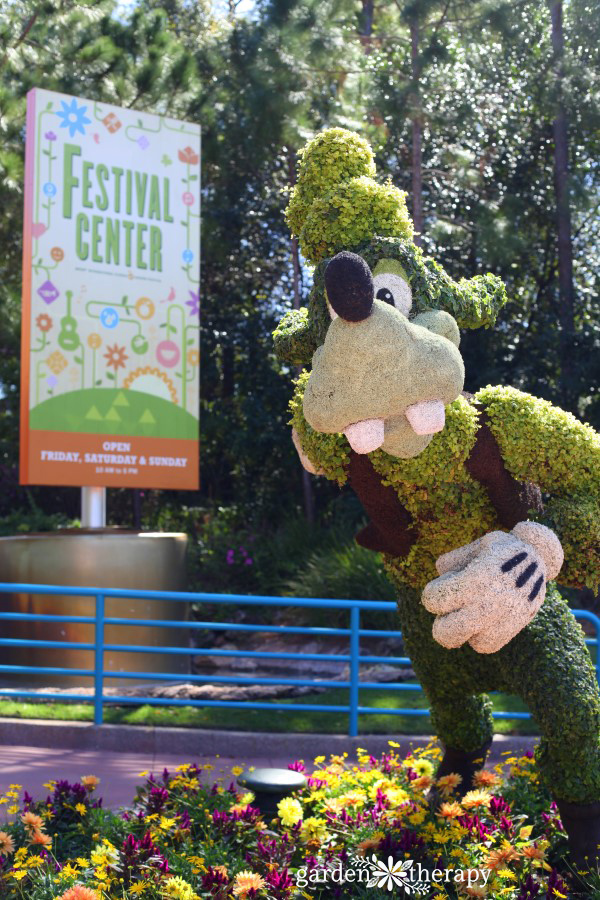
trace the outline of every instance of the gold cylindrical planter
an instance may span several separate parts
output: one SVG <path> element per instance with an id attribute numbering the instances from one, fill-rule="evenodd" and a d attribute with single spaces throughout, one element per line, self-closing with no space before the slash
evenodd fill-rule
<path id="1" fill-rule="evenodd" d="M 71 529 L 62 531 L 0 538 L 0 578 L 1 582 L 172 591 L 185 590 L 185 557 L 187 538 L 185 534 L 139 533 L 108 529 Z M 105 625 L 104 643 L 156 647 L 157 653 L 118 651 L 104 651 L 104 671 L 129 672 L 185 673 L 189 671 L 190 656 L 160 653 L 160 647 L 188 647 L 188 629 L 168 627 L 170 622 L 186 620 L 188 612 L 187 603 L 123 598 L 106 598 L 105 616 L 131 619 L 132 625 Z M 0 611 L 92 616 L 96 613 L 94 597 L 32 594 L 0 594 Z M 0 637 L 94 643 L 95 625 L 84 623 L 20 621 L 0 621 Z M 94 654 L 92 650 L 52 648 L 9 648 L 0 646 L 0 658 L 4 664 L 94 669 Z M 60 686 L 78 685 L 89 686 L 93 680 L 85 676 L 24 676 L 2 676 L 5 684 L 10 680 Z M 136 682 L 132 679 L 107 678 L 106 683 L 126 687 Z M 135 620 L 154 619 L 165 623 L 160 626 L 135 626 Z"/>

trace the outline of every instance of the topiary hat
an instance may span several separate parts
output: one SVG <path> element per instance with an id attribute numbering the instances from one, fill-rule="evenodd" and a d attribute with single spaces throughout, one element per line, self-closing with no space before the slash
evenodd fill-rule
<path id="1" fill-rule="evenodd" d="M 412 238 L 413 228 L 405 202 L 406 193 L 393 186 L 389 180 L 384 185 L 375 181 L 375 165 L 372 151 L 368 143 L 357 134 L 342 128 L 331 128 L 319 134 L 301 151 L 298 181 L 292 191 L 286 213 L 286 219 L 293 233 L 298 239 L 305 258 L 314 265 L 342 250 L 357 248 L 374 236 Z"/>

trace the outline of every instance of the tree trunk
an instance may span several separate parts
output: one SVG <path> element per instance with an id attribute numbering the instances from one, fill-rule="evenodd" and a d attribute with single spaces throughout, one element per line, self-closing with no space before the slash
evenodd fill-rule
<path id="1" fill-rule="evenodd" d="M 567 118 L 563 95 L 564 63 L 563 8 L 562 0 L 550 0 L 556 100 L 555 115 L 553 122 L 554 154 L 554 182 L 557 220 L 557 237 L 559 284 L 559 318 L 560 324 L 561 382 L 563 401 L 568 408 L 574 406 L 576 395 L 573 373 L 574 298 L 572 234 L 569 189 L 569 163 Z"/>
<path id="2" fill-rule="evenodd" d="M 304 508 L 305 518 L 309 524 L 313 524 L 315 520 L 315 503 L 313 487 L 310 474 L 301 466 Z M 300 284 L 301 272 L 299 254 L 298 242 L 296 238 L 291 238 L 291 247 L 293 266 L 293 305 L 294 309 L 300 309 L 301 303 L 301 295 Z M 294 185 L 296 180 L 295 161 L 295 153 L 290 149 L 288 159 L 290 185 Z M 302 371 L 302 366 L 296 367 L 296 374 L 299 375 Z"/>
<path id="3" fill-rule="evenodd" d="M 410 29 L 411 41 L 411 59 L 413 88 L 412 97 L 412 189 L 413 221 L 415 230 L 414 243 L 419 246 L 421 245 L 421 234 L 423 230 L 422 189 L 422 122 L 419 84 L 421 72 L 421 65 L 419 55 L 419 24 L 416 15 L 411 21 Z"/>

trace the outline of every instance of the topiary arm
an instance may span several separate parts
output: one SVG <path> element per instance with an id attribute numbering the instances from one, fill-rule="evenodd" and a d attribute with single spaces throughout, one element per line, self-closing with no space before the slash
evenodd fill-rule
<path id="1" fill-rule="evenodd" d="M 549 497 L 541 520 L 555 531 L 563 543 L 565 562 L 559 577 L 561 583 L 579 587 L 585 585 L 595 590 L 600 584 L 600 436 L 589 426 L 579 421 L 572 415 L 546 402 L 512 388 L 488 387 L 476 393 L 475 400 L 486 408 L 490 426 L 498 442 L 507 469 L 519 480 L 536 482 Z"/>
<path id="2" fill-rule="evenodd" d="M 303 372 L 296 383 L 296 388 L 289 405 L 292 417 L 289 423 L 295 429 L 300 446 L 303 452 L 315 469 L 329 479 L 336 481 L 341 487 L 347 480 L 347 469 L 350 458 L 350 449 L 346 438 L 341 434 L 326 434 L 315 431 L 306 421 L 303 414 L 302 401 L 305 388 L 311 373 Z"/>

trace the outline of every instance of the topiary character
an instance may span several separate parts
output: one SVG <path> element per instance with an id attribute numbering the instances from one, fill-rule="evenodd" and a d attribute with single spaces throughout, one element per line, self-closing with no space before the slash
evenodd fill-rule
<path id="1" fill-rule="evenodd" d="M 487 387 L 473 396 L 463 394 L 464 370 L 459 348 L 459 328 L 491 327 L 507 297 L 500 279 L 488 274 L 457 282 L 413 244 L 403 195 L 388 184 L 378 185 L 369 146 L 353 133 L 333 128 L 310 141 L 302 155 L 299 177 L 286 213 L 306 257 L 317 265 L 308 307 L 286 315 L 274 333 L 276 352 L 286 362 L 313 366 L 299 377 L 291 404 L 294 443 L 306 468 L 355 489 L 371 522 L 356 538 L 361 545 L 383 553 L 384 565 L 401 594 L 399 614 L 408 654 L 430 702 L 433 724 L 446 749 L 438 775 L 459 770 L 465 789 L 485 758 L 492 739 L 491 703 L 484 692 L 501 689 L 522 696 L 538 722 L 543 736 L 537 754 L 540 772 L 557 800 L 576 863 L 588 855 L 597 861 L 600 838 L 600 699 L 596 677 L 581 630 L 553 582 L 596 589 L 600 583 L 600 436 L 568 413 L 511 387 Z"/>

